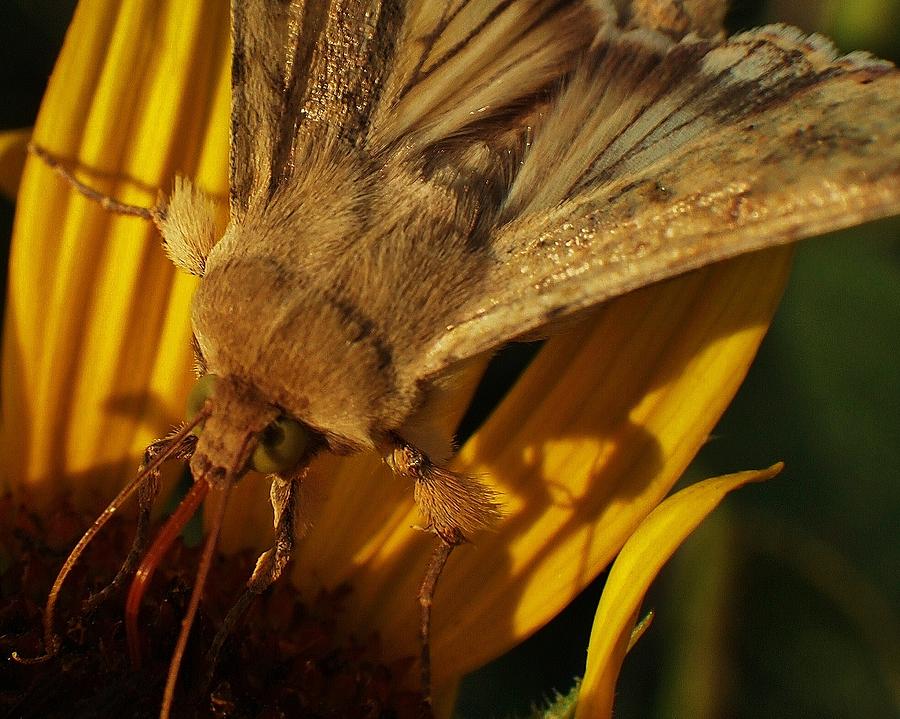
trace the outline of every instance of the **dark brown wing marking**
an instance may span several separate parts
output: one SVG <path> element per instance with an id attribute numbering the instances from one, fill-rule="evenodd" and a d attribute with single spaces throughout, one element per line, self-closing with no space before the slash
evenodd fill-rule
<path id="1" fill-rule="evenodd" d="M 541 92 L 559 83 L 589 46 L 600 26 L 602 15 L 587 3 L 570 0 L 484 0 L 479 1 L 412 2 L 398 42 L 392 66 L 372 121 L 371 149 L 376 154 L 402 145 L 414 156 L 429 146 L 463 132 L 475 120 L 483 121 L 492 115 L 507 113 L 510 106 L 542 101 Z"/>
<path id="2" fill-rule="evenodd" d="M 232 3 L 233 61 L 232 65 L 231 170 L 231 219 L 240 221 L 254 200 L 267 200 L 292 174 L 302 144 L 324 151 L 334 139 L 357 145 L 364 138 L 371 110 L 377 98 L 404 14 L 401 0 L 245 0 Z"/>

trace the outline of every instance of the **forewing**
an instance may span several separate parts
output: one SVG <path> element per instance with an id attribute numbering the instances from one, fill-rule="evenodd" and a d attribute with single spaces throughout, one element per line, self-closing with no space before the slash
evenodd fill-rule
<path id="1" fill-rule="evenodd" d="M 252 202 L 267 199 L 295 174 L 295 160 L 300 149 L 322 151 L 337 140 L 353 145 L 362 141 L 403 18 L 402 0 L 234 0 L 232 7 L 233 56 L 230 177 L 232 220 L 241 220 Z"/>
<path id="2" fill-rule="evenodd" d="M 451 364 L 625 292 L 731 256 L 900 212 L 900 79 L 894 67 L 858 52 L 836 60 L 828 42 L 777 25 L 738 35 L 722 45 L 690 38 L 671 46 L 653 33 L 610 33 L 587 58 L 539 131 L 506 200 L 501 224 L 492 237 L 494 262 L 477 297 L 474 293 L 426 357 L 424 377 L 435 375 Z"/>
<path id="3" fill-rule="evenodd" d="M 288 54 L 286 46 L 289 36 L 290 16 L 298 10 L 299 3 L 275 3 L 264 0 L 245 0 L 232 2 L 232 94 L 230 162 L 230 201 L 232 218 L 243 217 L 252 196 L 269 185 L 274 148 L 278 142 L 285 90 L 285 70 Z"/>

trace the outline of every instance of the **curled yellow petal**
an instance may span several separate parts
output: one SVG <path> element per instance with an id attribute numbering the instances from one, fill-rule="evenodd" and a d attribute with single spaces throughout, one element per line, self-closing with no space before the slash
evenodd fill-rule
<path id="1" fill-rule="evenodd" d="M 627 649 L 641 602 L 651 583 L 667 560 L 687 537 L 720 502 L 727 493 L 747 483 L 770 479 L 781 471 L 783 465 L 777 464 L 765 470 L 742 472 L 700 482 L 682 490 L 666 500 L 650 514 L 626 543 L 612 567 L 598 607 L 592 629 L 585 675 L 581 687 L 575 719 L 603 719 L 611 716 L 616 680 Z"/>
<path id="2" fill-rule="evenodd" d="M 18 188 L 27 153 L 27 145 L 31 137 L 32 128 L 0 131 L 0 193 L 11 199 L 15 198 Z"/>

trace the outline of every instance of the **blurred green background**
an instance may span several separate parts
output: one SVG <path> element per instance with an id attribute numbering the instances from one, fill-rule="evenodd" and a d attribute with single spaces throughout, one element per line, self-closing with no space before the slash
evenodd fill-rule
<path id="1" fill-rule="evenodd" d="M 683 481 L 786 461 L 786 472 L 769 484 L 749 487 L 730 498 L 687 543 L 657 581 L 645 603 L 658 614 L 655 623 L 627 658 L 619 686 L 616 719 L 807 717 L 887 719 L 900 716 L 900 546 L 897 541 L 900 512 L 900 236 L 900 221 L 891 219 L 804 243 L 798 249 L 794 273 L 776 319 L 741 392 Z M 530 706 L 558 691 L 567 692 L 583 670 L 587 639 L 603 579 L 581 595 L 564 614 L 514 651 L 466 679 L 457 709 L 459 718 L 526 716 Z M 0 128 L 30 126 L 74 3 L 70 0 L 0 0 Z M 842 50 L 864 48 L 896 62 L 900 59 L 900 0 L 734 0 L 728 22 L 732 31 L 780 19 L 833 37 Z M 506 353 L 491 375 L 495 392 L 505 375 L 524 362 L 529 353 L 520 349 Z M 13 205 L 0 203 L 0 234 L 9 238 Z"/>

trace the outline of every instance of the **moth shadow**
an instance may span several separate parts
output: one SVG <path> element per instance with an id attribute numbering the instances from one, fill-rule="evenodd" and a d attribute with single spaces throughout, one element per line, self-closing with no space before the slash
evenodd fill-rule
<path id="1" fill-rule="evenodd" d="M 491 576 L 507 577 L 504 587 L 504 600 L 514 607 L 528 601 L 526 594 L 544 580 L 552 580 L 556 595 L 563 597 L 559 609 L 586 587 L 611 560 L 648 510 L 667 493 L 668 484 L 661 478 L 665 459 L 659 440 L 644 428 L 628 420 L 610 417 L 609 422 L 623 439 L 605 442 L 597 457 L 589 461 L 575 461 L 566 475 L 560 476 L 560 445 L 579 446 L 597 441 L 594 434 L 571 435 L 525 453 L 518 464 L 495 468 L 494 474 L 502 484 L 505 477 L 524 478 L 513 488 L 509 503 L 517 505 L 504 519 L 496 535 L 478 543 L 480 556 L 492 551 Z M 528 571 L 515 570 L 524 560 Z"/>
<path id="2" fill-rule="evenodd" d="M 77 363 L 65 362 L 57 365 L 53 380 L 58 393 L 50 399 L 54 411 L 41 413 L 26 392 L 10 391 L 4 394 L 4 416 L 10 419 L 4 427 L 2 478 L 6 489 L 27 494 L 29 504 L 41 511 L 65 496 L 72 500 L 79 510 L 99 512 L 138 471 L 141 452 L 123 453 L 115 460 L 97 458 L 88 468 L 75 470 L 66 449 L 77 441 L 81 427 L 71 421 L 75 411 L 76 393 L 67 389 L 76 384 L 80 369 Z M 147 392 L 115 395 L 106 399 L 102 408 L 111 422 L 121 419 L 132 420 L 132 432 L 135 427 L 153 428 L 155 436 L 162 436 L 172 423 L 171 413 L 160 396 Z M 29 371 L 15 322 L 8 322 L 5 327 L 4 381 L 7 387 L 30 387 Z M 37 473 L 31 457 L 38 443 L 50 446 L 42 454 Z M 110 447 L 124 447 L 121 434 L 109 439 Z M 163 477 L 181 472 L 164 468 Z"/>
<path id="3" fill-rule="evenodd" d="M 104 404 L 104 408 L 112 416 L 131 419 L 139 421 L 141 425 L 153 427 L 166 427 L 172 425 L 171 412 L 159 394 L 148 392 L 138 392 L 136 393 L 121 393 L 107 398 Z"/>

